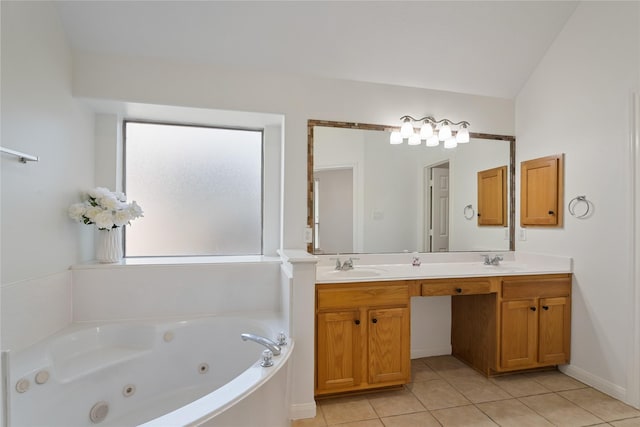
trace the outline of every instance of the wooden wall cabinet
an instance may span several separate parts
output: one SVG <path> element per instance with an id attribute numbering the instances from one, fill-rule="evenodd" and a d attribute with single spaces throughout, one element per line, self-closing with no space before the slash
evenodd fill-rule
<path id="1" fill-rule="evenodd" d="M 521 190 L 520 194 L 521 200 L 520 218 L 521 226 L 540 226 L 561 227 L 563 222 L 563 197 L 564 185 L 563 181 L 564 167 L 564 155 L 560 154 L 521 162 Z"/>
<path id="2" fill-rule="evenodd" d="M 381 387 L 408 383 L 410 379 L 410 330 L 409 285 L 403 281 L 397 282 L 338 284 L 320 284 L 316 286 L 316 395 L 322 395 Z"/>
<path id="3" fill-rule="evenodd" d="M 477 217 L 479 226 L 508 226 L 507 213 L 507 166 L 500 167 L 478 172 L 477 176 L 478 196 L 478 210 Z"/>

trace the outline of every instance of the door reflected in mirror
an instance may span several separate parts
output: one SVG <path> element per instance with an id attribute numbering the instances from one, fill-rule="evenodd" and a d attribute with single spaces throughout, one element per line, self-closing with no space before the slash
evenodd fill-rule
<path id="1" fill-rule="evenodd" d="M 309 249 L 315 254 L 467 251 L 506 250 L 513 249 L 513 182 L 514 138 L 510 136 L 478 134 L 471 133 L 471 142 L 452 149 L 419 145 L 393 145 L 389 144 L 390 132 L 396 128 L 386 126 L 309 120 L 309 146 L 308 221 L 313 230 L 313 242 Z M 503 166 L 508 170 L 507 189 L 508 226 L 480 226 L 476 216 L 478 203 L 478 172 Z M 469 204 L 474 215 L 469 215 Z"/>

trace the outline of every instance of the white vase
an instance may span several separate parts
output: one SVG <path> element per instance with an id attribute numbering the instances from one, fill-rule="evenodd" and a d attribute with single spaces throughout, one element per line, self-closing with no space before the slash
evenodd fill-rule
<path id="1" fill-rule="evenodd" d="M 101 263 L 115 263 L 121 261 L 123 255 L 121 227 L 108 230 L 98 230 L 98 233 L 96 245 L 96 259 Z"/>

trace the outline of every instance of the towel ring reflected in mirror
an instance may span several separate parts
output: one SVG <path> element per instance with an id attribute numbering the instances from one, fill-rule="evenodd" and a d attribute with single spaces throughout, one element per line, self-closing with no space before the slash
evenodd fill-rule
<path id="1" fill-rule="evenodd" d="M 471 220 L 474 218 L 475 214 L 475 212 L 472 205 L 470 204 L 469 204 L 465 206 L 463 212 L 465 219 L 470 220 Z"/>
<path id="2" fill-rule="evenodd" d="M 569 202 L 568 206 L 568 210 L 570 214 L 576 218 L 581 219 L 587 218 L 591 211 L 591 202 L 585 198 L 587 196 L 576 196 Z M 579 210 L 576 213 L 576 208 Z M 584 211 L 581 214 L 580 211 Z"/>

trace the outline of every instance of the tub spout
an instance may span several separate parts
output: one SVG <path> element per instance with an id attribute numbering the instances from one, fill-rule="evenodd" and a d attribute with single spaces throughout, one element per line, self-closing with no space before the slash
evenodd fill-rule
<path id="1" fill-rule="evenodd" d="M 279 345 L 275 342 L 270 339 L 258 335 L 247 333 L 242 333 L 241 337 L 243 341 L 247 341 L 247 340 L 255 342 L 264 346 L 272 352 L 275 357 L 281 354 L 281 349 Z"/>

